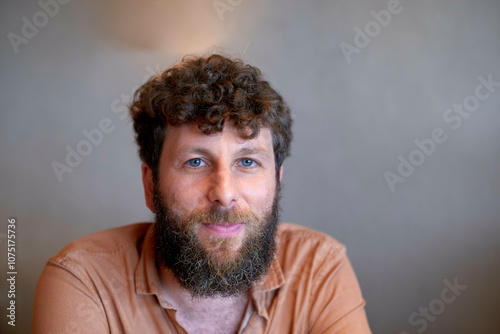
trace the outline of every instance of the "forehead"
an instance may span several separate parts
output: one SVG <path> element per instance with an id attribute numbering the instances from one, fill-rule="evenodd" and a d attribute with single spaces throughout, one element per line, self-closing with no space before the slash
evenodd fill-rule
<path id="1" fill-rule="evenodd" d="M 215 150 L 232 150 L 244 148 L 253 148 L 273 155 L 272 135 L 269 128 L 265 127 L 261 127 L 258 135 L 252 139 L 248 139 L 242 138 L 236 127 L 231 123 L 224 125 L 223 131 L 207 135 L 201 132 L 196 125 L 190 124 L 178 126 L 177 127 L 167 126 L 166 133 L 163 145 L 163 151 L 173 153 L 193 147 L 206 147 Z"/>

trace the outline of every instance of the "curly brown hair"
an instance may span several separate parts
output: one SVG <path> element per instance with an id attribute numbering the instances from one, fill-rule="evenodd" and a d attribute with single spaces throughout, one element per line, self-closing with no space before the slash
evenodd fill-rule
<path id="1" fill-rule="evenodd" d="M 232 122 L 242 138 L 251 139 L 257 136 L 261 127 L 269 128 L 272 134 L 276 171 L 278 171 L 285 158 L 290 155 L 290 145 L 292 138 L 292 122 L 290 110 L 279 93 L 273 89 L 267 81 L 263 80 L 261 72 L 258 68 L 245 64 L 241 59 L 230 59 L 217 53 L 206 57 L 185 56 L 182 62 L 151 78 L 135 92 L 133 101 L 130 107 L 130 114 L 133 120 L 140 157 L 152 170 L 154 177 L 158 175 L 159 162 L 165 134 L 167 126 L 178 126 L 186 124 L 196 124 L 201 132 L 207 135 L 222 131 L 226 121 Z"/>

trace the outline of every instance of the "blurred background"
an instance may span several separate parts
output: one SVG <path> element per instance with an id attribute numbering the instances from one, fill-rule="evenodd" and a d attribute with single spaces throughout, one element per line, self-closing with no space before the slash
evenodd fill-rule
<path id="1" fill-rule="evenodd" d="M 0 6 L 0 118 L 1 180 L 0 269 L 7 278 L 7 219 L 16 218 L 16 327 L 7 325 L 8 288 L 6 279 L 0 280 L 1 333 L 30 333 L 34 287 L 47 260 L 70 241 L 99 230 L 152 219 L 144 202 L 139 158 L 126 108 L 135 89 L 154 73 L 180 61 L 183 55 L 222 51 L 257 66 L 291 106 L 295 122 L 292 156 L 284 163 L 283 221 L 294 222 L 328 233 L 346 245 L 367 303 L 366 310 L 373 333 L 500 333 L 500 101 L 500 2 L 493 0 L 378 0 L 374 1 L 152 0 L 57 0 L 24 1 L 2 0 Z M 85 134 L 103 128 L 108 132 L 90 143 Z"/>

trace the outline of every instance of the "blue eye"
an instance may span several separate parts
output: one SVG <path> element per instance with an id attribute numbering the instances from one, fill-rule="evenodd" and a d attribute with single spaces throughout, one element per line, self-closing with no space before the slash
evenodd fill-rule
<path id="1" fill-rule="evenodd" d="M 191 167 L 199 167 L 201 166 L 203 162 L 202 160 L 198 158 L 195 158 L 190 160 L 186 163 Z"/>
<path id="2" fill-rule="evenodd" d="M 244 167 L 252 167 L 255 162 L 254 160 L 250 159 L 243 159 L 242 158 L 241 163 Z"/>

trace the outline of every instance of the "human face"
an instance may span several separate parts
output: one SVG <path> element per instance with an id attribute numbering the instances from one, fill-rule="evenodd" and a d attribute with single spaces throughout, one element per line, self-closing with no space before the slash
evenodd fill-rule
<path id="1" fill-rule="evenodd" d="M 262 128 L 257 137 L 253 139 L 242 139 L 233 124 L 225 124 L 224 131 L 206 136 L 194 125 L 185 125 L 167 128 L 158 170 L 158 186 L 163 198 L 174 214 L 184 220 L 196 213 L 210 212 L 215 206 L 222 210 L 235 211 L 247 214 L 253 214 L 259 219 L 263 220 L 266 213 L 270 212 L 275 194 L 276 186 L 275 166 L 271 132 L 268 128 Z M 253 226 L 244 222 L 231 222 L 221 221 L 208 223 L 199 222 L 193 229 L 203 249 L 215 259 L 223 261 L 232 259 L 241 248 L 246 238 L 251 235 Z M 154 212 L 152 171 L 143 163 L 143 177 L 148 207 Z"/>

